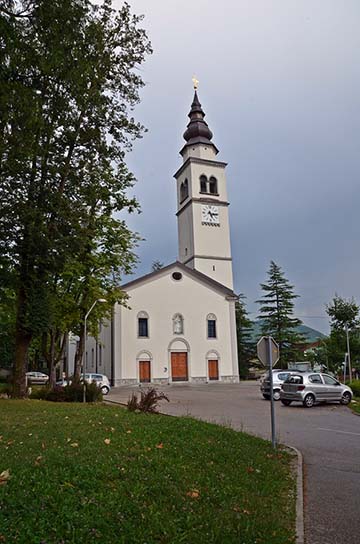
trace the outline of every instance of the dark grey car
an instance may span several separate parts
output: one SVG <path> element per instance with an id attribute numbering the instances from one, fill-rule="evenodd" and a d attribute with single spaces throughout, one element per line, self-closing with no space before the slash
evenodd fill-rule
<path id="1" fill-rule="evenodd" d="M 332 376 L 323 373 L 315 372 L 307 372 L 303 373 L 293 373 L 286 379 L 282 385 L 280 395 L 280 400 L 285 406 L 289 406 L 294 401 L 302 402 L 305 407 L 312 407 L 315 403 L 320 402 L 337 401 L 343 404 L 350 404 L 353 395 L 352 390 L 347 386 L 341 383 Z"/>

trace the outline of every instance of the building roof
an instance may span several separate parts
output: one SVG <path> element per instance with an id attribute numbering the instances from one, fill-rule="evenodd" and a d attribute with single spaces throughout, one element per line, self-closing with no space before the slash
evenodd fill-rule
<path id="1" fill-rule="evenodd" d="M 158 276 L 161 276 L 165 271 L 169 271 L 173 268 L 177 268 L 181 270 L 185 273 L 191 276 L 195 279 L 205 284 L 228 297 L 237 299 L 238 297 L 234 292 L 234 291 L 225 286 L 206 275 L 179 262 L 180 261 L 176 261 L 160 269 L 150 273 L 142 276 L 123 285 L 121 287 L 124 291 L 137 285 L 148 281 L 154 279 Z"/>
<path id="2" fill-rule="evenodd" d="M 201 143 L 202 144 L 213 146 L 217 154 L 218 151 L 215 145 L 211 141 L 213 135 L 206 122 L 204 119 L 205 115 L 198 98 L 196 90 L 195 91 L 194 96 L 190 111 L 188 115 L 190 119 L 186 130 L 183 135 L 186 143 L 181 152 L 188 146 Z"/>

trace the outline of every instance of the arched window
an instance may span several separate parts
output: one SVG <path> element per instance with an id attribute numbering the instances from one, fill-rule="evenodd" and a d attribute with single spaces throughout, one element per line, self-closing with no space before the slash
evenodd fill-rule
<path id="1" fill-rule="evenodd" d="M 209 182 L 209 193 L 212 194 L 216 194 L 218 193 L 217 186 L 217 179 L 213 176 L 211 176 Z"/>
<path id="2" fill-rule="evenodd" d="M 183 334 L 184 330 L 184 320 L 182 315 L 178 313 L 179 314 L 175 314 L 173 318 L 173 334 Z"/>
<path id="3" fill-rule="evenodd" d="M 200 192 L 202 193 L 206 193 L 208 192 L 207 187 L 207 182 L 208 184 L 207 177 L 205 175 L 201 175 L 200 178 Z"/>
<path id="4" fill-rule="evenodd" d="M 180 190 L 180 202 L 183 202 L 188 196 L 188 180 L 186 179 L 181 183 Z"/>
<path id="5" fill-rule="evenodd" d="M 144 311 L 140 311 L 137 316 L 138 326 L 138 337 L 149 337 L 149 318 L 148 314 Z"/>
<path id="6" fill-rule="evenodd" d="M 213 314 L 208 314 L 207 319 L 207 338 L 217 338 L 217 337 L 216 316 Z"/>

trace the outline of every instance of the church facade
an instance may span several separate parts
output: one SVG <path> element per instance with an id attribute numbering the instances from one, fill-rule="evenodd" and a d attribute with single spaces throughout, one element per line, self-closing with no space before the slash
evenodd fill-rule
<path id="1" fill-rule="evenodd" d="M 196 90 L 189 115 L 190 120 L 184 135 L 185 143 L 180 153 L 184 161 L 175 174 L 177 197 L 178 245 L 178 260 L 170 265 L 121 286 L 129 296 L 128 307 L 116 304 L 110 326 L 102 327 L 98 341 L 89 338 L 87 344 L 86 371 L 108 374 L 114 386 L 145 383 L 210 382 L 237 382 L 239 378 L 237 352 L 235 312 L 236 295 L 233 291 L 232 265 L 225 170 L 226 164 L 217 160 L 218 150 L 212 141 L 213 136 L 205 120 L 204 115 Z"/>

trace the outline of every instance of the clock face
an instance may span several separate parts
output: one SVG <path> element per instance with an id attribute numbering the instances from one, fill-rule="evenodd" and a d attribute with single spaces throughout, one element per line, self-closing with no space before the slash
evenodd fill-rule
<path id="1" fill-rule="evenodd" d="M 219 209 L 217 206 L 209 205 L 202 205 L 202 224 L 220 225 L 219 216 Z"/>

